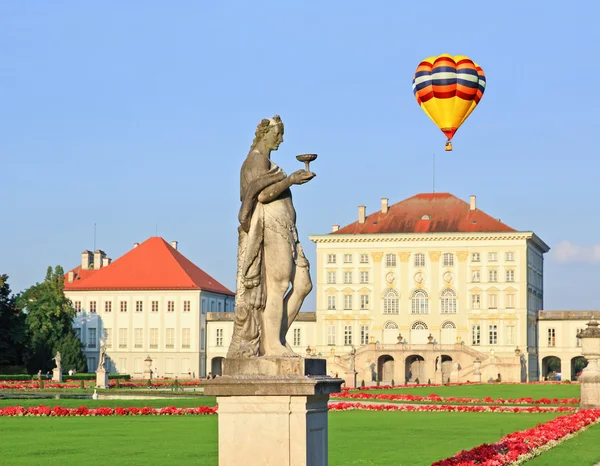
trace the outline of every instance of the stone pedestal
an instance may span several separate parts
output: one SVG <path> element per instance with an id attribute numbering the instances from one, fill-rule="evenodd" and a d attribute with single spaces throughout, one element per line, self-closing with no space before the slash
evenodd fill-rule
<path id="1" fill-rule="evenodd" d="M 587 324 L 587 328 L 577 335 L 581 340 L 582 354 L 588 362 L 587 367 L 583 369 L 581 376 L 577 379 L 581 382 L 581 396 L 580 409 L 596 409 L 600 407 L 600 330 L 598 321 L 592 321 Z"/>
<path id="2" fill-rule="evenodd" d="M 63 379 L 62 376 L 62 372 L 61 368 L 54 368 L 53 371 L 52 381 L 62 383 Z"/>
<path id="3" fill-rule="evenodd" d="M 146 367 L 143 373 L 143 379 L 146 380 L 151 380 L 152 378 L 153 373 L 151 368 L 153 359 L 148 355 L 144 362 L 145 362 Z"/>
<path id="4" fill-rule="evenodd" d="M 109 387 L 108 374 L 105 369 L 100 369 L 96 371 L 96 388 L 108 389 Z"/>
<path id="5" fill-rule="evenodd" d="M 224 359 L 223 364 L 223 376 L 205 382 L 205 395 L 216 395 L 218 404 L 219 466 L 326 466 L 328 462 L 328 423 L 327 419 L 329 395 L 340 391 L 343 380 L 326 376 L 325 361 L 320 359 L 284 358 L 251 358 L 247 359 Z"/>

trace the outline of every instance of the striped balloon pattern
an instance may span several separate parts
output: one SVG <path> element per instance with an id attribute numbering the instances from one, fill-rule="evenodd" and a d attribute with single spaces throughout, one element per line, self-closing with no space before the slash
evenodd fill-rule
<path id="1" fill-rule="evenodd" d="M 413 81 L 413 92 L 419 105 L 446 136 L 449 143 L 458 129 L 471 114 L 482 98 L 486 85 L 486 77 L 481 67 L 465 56 L 452 56 L 448 54 L 426 58 L 417 66 Z"/>

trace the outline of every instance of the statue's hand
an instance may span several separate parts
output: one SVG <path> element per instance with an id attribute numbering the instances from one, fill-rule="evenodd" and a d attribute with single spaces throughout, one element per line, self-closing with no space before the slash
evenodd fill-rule
<path id="1" fill-rule="evenodd" d="M 292 184 L 296 184 L 299 185 L 307 183 L 309 181 L 317 175 L 313 172 L 309 172 L 305 170 L 298 170 L 290 175 L 289 178 Z"/>

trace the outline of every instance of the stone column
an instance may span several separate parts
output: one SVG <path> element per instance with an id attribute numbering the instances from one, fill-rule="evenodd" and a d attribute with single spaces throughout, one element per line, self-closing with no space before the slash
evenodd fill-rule
<path id="1" fill-rule="evenodd" d="M 430 272 L 429 283 L 430 285 L 428 293 L 429 297 L 429 314 L 434 315 L 440 315 L 440 293 L 439 276 L 441 272 L 439 265 L 439 263 L 441 252 L 433 251 L 429 252 L 430 264 Z M 441 328 L 439 327 L 433 330 L 438 330 Z"/>
<path id="2" fill-rule="evenodd" d="M 328 462 L 328 422 L 327 418 L 329 394 L 339 392 L 343 380 L 326 376 L 326 365 L 324 359 L 282 358 L 261 357 L 242 359 L 224 359 L 223 364 L 223 376 L 205 382 L 205 394 L 216 396 L 218 405 L 219 466 L 241 465 L 248 466 L 326 466 Z"/>
<path id="3" fill-rule="evenodd" d="M 581 399 L 580 408 L 585 409 L 600 408 L 600 366 L 599 362 L 600 356 L 600 330 L 598 321 L 592 320 L 587 324 L 587 328 L 577 335 L 581 340 L 582 354 L 588 362 L 587 367 L 583 369 L 582 373 L 578 380 L 581 382 Z"/>

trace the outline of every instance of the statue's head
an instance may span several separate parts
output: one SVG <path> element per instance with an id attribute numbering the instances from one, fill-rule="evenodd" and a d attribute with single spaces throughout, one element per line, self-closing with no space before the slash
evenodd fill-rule
<path id="1" fill-rule="evenodd" d="M 253 149 L 261 140 L 267 150 L 277 150 L 279 146 L 283 141 L 284 127 L 283 123 L 279 115 L 275 115 L 274 117 L 261 120 L 257 127 L 254 140 L 252 145 Z"/>

